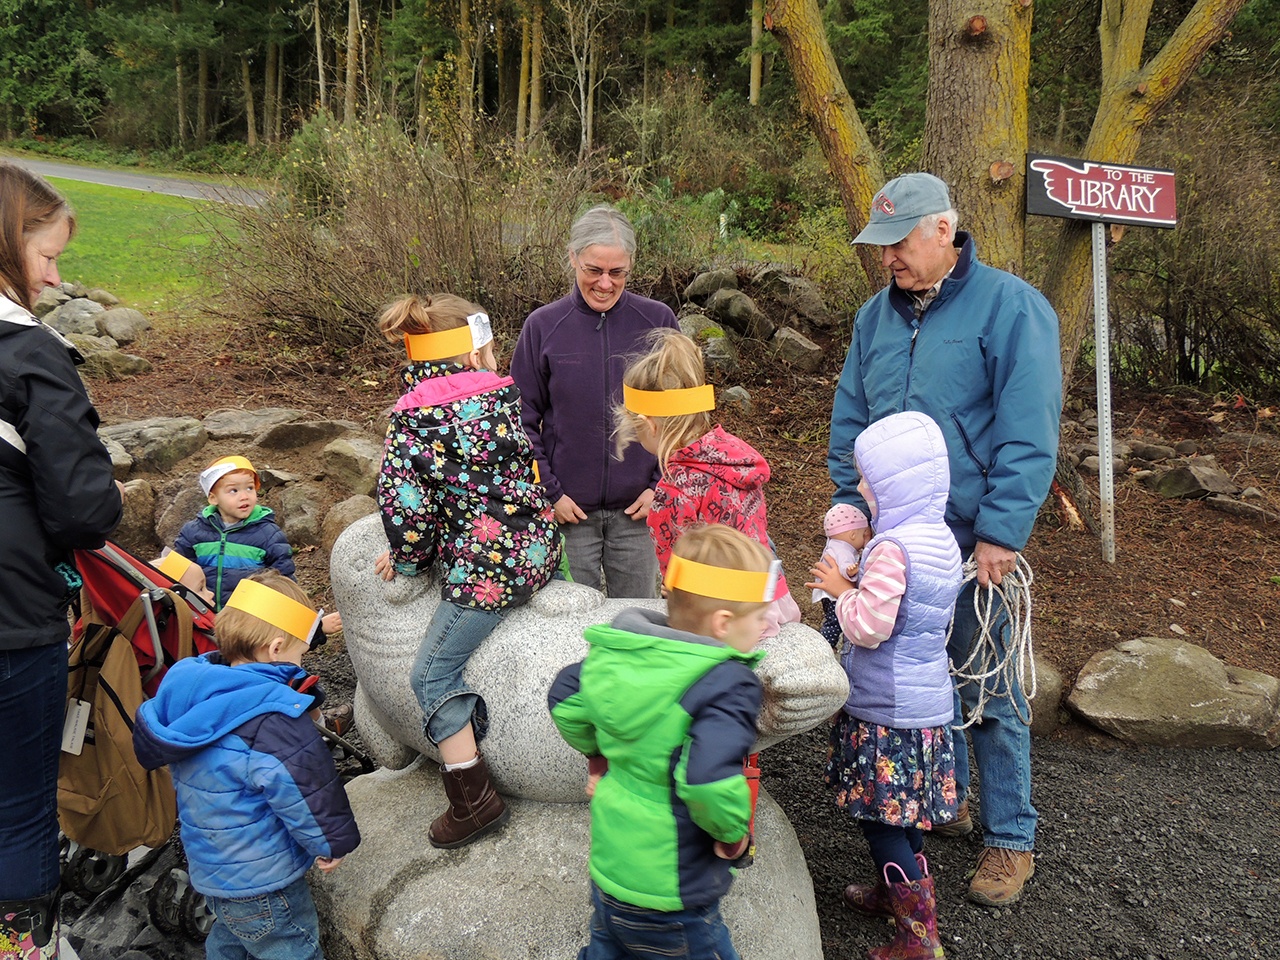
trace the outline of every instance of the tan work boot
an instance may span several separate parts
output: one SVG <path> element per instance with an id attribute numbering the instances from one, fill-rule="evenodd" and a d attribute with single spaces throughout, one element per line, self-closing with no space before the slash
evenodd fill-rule
<path id="1" fill-rule="evenodd" d="M 1035 874 L 1034 852 L 995 847 L 985 847 L 980 855 L 968 892 L 969 900 L 988 906 L 1003 906 L 1015 902 L 1021 897 L 1025 884 Z"/>
<path id="2" fill-rule="evenodd" d="M 959 805 L 957 812 L 957 820 L 933 825 L 930 831 L 934 836 L 946 838 L 955 838 L 969 835 L 974 829 L 974 823 L 969 812 L 967 799 Z"/>

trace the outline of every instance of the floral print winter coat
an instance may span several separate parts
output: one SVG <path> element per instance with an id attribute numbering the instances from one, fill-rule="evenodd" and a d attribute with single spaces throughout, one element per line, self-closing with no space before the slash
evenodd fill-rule
<path id="1" fill-rule="evenodd" d="M 530 443 L 520 421 L 520 395 L 512 380 L 487 371 L 470 371 L 455 363 L 410 362 L 402 375 L 408 390 L 397 403 L 386 434 L 384 457 L 377 486 L 377 500 L 397 573 L 415 576 L 438 564 L 444 601 L 494 611 L 522 603 L 551 578 L 559 562 L 559 538 L 552 507 L 536 480 Z"/>

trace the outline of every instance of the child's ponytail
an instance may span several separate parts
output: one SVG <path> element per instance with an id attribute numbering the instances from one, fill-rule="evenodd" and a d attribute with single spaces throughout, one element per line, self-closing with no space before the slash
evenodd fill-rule
<path id="1" fill-rule="evenodd" d="M 378 317 L 378 330 L 389 342 L 400 342 L 405 334 L 416 335 L 440 332 L 466 325 L 468 315 L 484 312 L 480 307 L 461 297 L 447 293 L 423 295 L 409 294 L 399 298 L 383 308 Z"/>
<path id="2" fill-rule="evenodd" d="M 639 390 L 656 391 L 700 387 L 706 384 L 705 367 L 701 350 L 695 341 L 679 331 L 665 327 L 651 330 L 648 336 L 650 351 L 629 362 L 624 374 L 623 385 Z M 710 410 L 693 413 L 654 418 L 658 431 L 657 456 L 661 470 L 665 471 L 671 455 L 711 430 L 712 416 Z M 614 410 L 616 454 L 620 460 L 626 447 L 635 441 L 642 417 L 616 404 Z"/>

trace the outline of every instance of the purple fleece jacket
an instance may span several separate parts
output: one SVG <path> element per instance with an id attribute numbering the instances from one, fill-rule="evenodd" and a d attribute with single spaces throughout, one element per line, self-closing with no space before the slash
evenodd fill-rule
<path id="1" fill-rule="evenodd" d="M 625 291 L 613 308 L 603 314 L 590 309 L 576 285 L 566 297 L 532 311 L 524 323 L 512 357 L 511 374 L 522 395 L 522 419 L 538 463 L 540 479 L 552 504 L 566 493 L 588 514 L 603 509 L 624 509 L 659 478 L 656 459 L 638 444 L 630 444 L 621 462 L 613 456 L 612 407 L 621 401 L 623 375 L 628 360 L 645 351 L 645 335 L 655 327 L 679 328 L 674 312 L 662 303 Z"/>

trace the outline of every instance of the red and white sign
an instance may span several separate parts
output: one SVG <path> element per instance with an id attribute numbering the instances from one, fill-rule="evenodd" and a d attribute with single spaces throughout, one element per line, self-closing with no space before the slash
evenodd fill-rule
<path id="1" fill-rule="evenodd" d="M 1172 170 L 1126 166 L 1059 157 L 1029 154 L 1027 180 L 1027 213 L 1112 223 L 1167 227 L 1175 227 L 1177 218 L 1174 174 Z"/>

